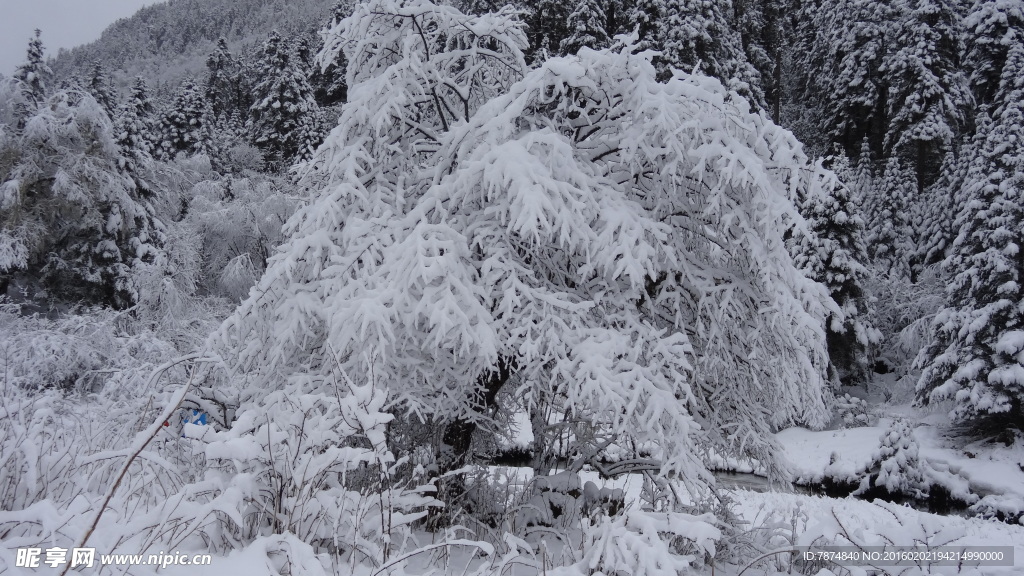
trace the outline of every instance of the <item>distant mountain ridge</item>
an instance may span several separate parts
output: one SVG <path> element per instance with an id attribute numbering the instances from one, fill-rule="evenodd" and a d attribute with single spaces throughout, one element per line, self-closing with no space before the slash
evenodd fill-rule
<path id="1" fill-rule="evenodd" d="M 232 51 L 240 53 L 260 44 L 273 29 L 285 36 L 313 33 L 326 23 L 334 0 L 170 0 L 164 3 L 144 7 L 131 17 L 120 19 L 105 30 L 98 40 L 69 50 L 62 50 L 49 64 L 59 79 L 85 74 L 94 61 L 99 61 L 110 70 L 116 84 L 123 88 L 134 76 L 142 76 L 159 92 L 172 89 L 185 77 L 205 75 L 205 61 L 219 37 L 225 37 Z"/>

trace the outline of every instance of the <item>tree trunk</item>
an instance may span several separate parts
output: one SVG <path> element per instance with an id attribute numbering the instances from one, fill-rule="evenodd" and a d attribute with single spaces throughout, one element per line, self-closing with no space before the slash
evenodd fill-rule
<path id="1" fill-rule="evenodd" d="M 442 475 L 465 466 L 469 461 L 469 454 L 472 437 L 477 427 L 476 419 L 458 418 L 447 423 L 444 428 L 439 454 L 437 456 L 438 472 Z M 484 414 L 495 406 L 498 393 L 513 374 L 515 369 L 514 361 L 503 358 L 498 361 L 498 369 L 480 377 L 475 388 L 471 393 L 470 403 L 476 414 Z M 443 527 L 451 517 L 452 511 L 466 491 L 464 475 L 458 474 L 441 480 L 438 484 L 438 499 L 447 504 L 447 514 L 434 514 L 428 522 L 428 528 L 435 529 Z"/>

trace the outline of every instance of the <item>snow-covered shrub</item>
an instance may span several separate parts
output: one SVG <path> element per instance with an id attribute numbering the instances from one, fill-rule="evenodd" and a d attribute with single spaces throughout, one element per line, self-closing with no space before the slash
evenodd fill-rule
<path id="1" fill-rule="evenodd" d="M 874 482 L 874 486 L 883 487 L 891 494 L 900 494 L 918 498 L 926 497 L 928 489 L 922 471 L 923 464 L 919 457 L 919 448 L 908 420 L 896 417 L 880 438 L 880 447 L 875 459 L 879 467 L 878 475 Z"/>
<path id="2" fill-rule="evenodd" d="M 700 567 L 710 558 L 714 557 L 716 543 L 721 534 L 712 515 L 696 516 L 678 512 L 651 512 L 636 510 L 628 510 L 618 516 L 601 516 L 594 524 L 584 519 L 582 558 L 576 563 L 556 568 L 548 573 L 554 576 L 588 576 L 592 574 L 629 574 L 633 576 L 675 576 L 700 573 Z"/>
<path id="3" fill-rule="evenodd" d="M 891 370 L 902 376 L 910 372 L 914 361 L 920 350 L 927 344 L 932 322 L 943 301 L 946 280 L 937 266 L 922 268 L 915 283 L 905 276 L 884 274 L 874 270 L 867 281 L 874 299 L 872 310 L 872 320 L 882 333 L 883 338 L 879 348 L 879 360 L 889 366 Z"/>
<path id="4" fill-rule="evenodd" d="M 195 430 L 206 443 L 205 455 L 210 471 L 202 481 L 188 488 L 192 494 L 208 494 L 234 508 L 219 544 L 233 549 L 250 544 L 261 536 L 290 533 L 319 551 L 331 551 L 358 563 L 370 558 L 378 566 L 395 551 L 406 548 L 410 524 L 426 515 L 426 507 L 439 504 L 429 494 L 435 490 L 432 486 L 397 486 L 394 480 L 397 468 L 405 463 L 395 461 L 385 445 L 385 427 L 392 417 L 380 411 L 387 399 L 385 392 L 370 385 L 356 386 L 341 378 L 332 394 L 305 392 L 303 384 L 296 382 L 242 409 L 229 431 Z"/>
<path id="5" fill-rule="evenodd" d="M 532 483 L 532 495 L 526 503 L 519 508 L 515 524 L 526 533 L 530 533 L 530 527 L 539 527 L 556 528 L 563 533 L 568 528 L 578 525 L 584 500 L 584 495 L 579 474 L 569 471 L 564 471 L 553 475 L 535 477 Z"/>
<path id="6" fill-rule="evenodd" d="M 836 397 L 834 405 L 834 411 L 843 428 L 861 427 L 873 425 L 877 419 L 871 412 L 868 403 L 864 400 L 846 393 L 841 397 Z"/>
<path id="7" fill-rule="evenodd" d="M 282 226 L 295 210 L 297 199 L 287 196 L 292 187 L 277 178 L 252 175 L 246 178 L 227 177 L 201 180 L 194 184 L 190 193 L 187 221 L 201 239 L 201 262 L 203 289 L 207 292 L 237 301 L 243 299 L 265 269 L 268 256 L 283 241 Z"/>

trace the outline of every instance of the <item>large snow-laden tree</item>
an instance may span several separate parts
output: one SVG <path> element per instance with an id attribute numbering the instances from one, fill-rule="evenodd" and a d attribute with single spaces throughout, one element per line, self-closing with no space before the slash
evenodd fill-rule
<path id="1" fill-rule="evenodd" d="M 858 157 L 862 140 L 868 137 L 874 158 L 883 158 L 883 143 L 888 124 L 887 117 L 889 89 L 889 78 L 881 69 L 893 50 L 893 40 L 904 4 L 866 0 L 824 0 L 820 2 L 805 2 L 799 16 L 798 41 L 793 57 L 797 66 L 798 90 L 801 101 L 815 116 L 815 126 L 828 131 L 831 141 L 842 145 L 848 157 Z"/>
<path id="2" fill-rule="evenodd" d="M 704 74 L 717 78 L 730 89 L 745 97 L 754 107 L 765 108 L 764 95 L 757 70 L 750 64 L 744 51 L 741 37 L 728 17 L 733 11 L 732 1 L 665 0 L 660 42 L 658 47 L 661 52 L 660 64 L 664 67 L 660 76 L 667 79 L 675 69 L 691 72 L 695 69 Z"/>
<path id="3" fill-rule="evenodd" d="M 990 122 L 982 123 L 988 128 L 985 140 L 965 183 L 968 201 L 959 220 L 961 226 L 950 255 L 943 264 L 954 277 L 947 290 L 946 305 L 937 315 L 933 325 L 932 340 L 917 359 L 925 367 L 918 384 L 919 398 L 926 403 L 952 399 L 954 418 L 980 423 L 995 421 L 1000 428 L 1007 425 L 1019 427 L 1024 419 L 1024 299 L 1024 266 L 1021 255 L 1024 244 L 1024 83 L 1024 48 L 1019 45 L 1010 50 L 994 103 L 1001 113 Z"/>
<path id="4" fill-rule="evenodd" d="M 962 28 L 956 5 L 948 0 L 918 0 L 902 21 L 900 32 L 897 36 L 899 48 L 885 64 L 885 74 L 890 78 L 889 111 L 889 124 L 884 143 L 888 155 L 897 154 L 910 159 L 915 171 L 918 195 L 923 194 L 925 187 L 933 182 L 945 151 L 965 126 L 974 103 L 960 63 Z"/>
<path id="5" fill-rule="evenodd" d="M 131 306 L 138 298 L 137 273 L 140 266 L 160 261 L 163 256 L 164 228 L 148 200 L 142 197 L 133 177 L 125 172 L 125 160 L 115 140 L 114 127 L 100 104 L 85 92 L 61 91 L 49 98 L 28 121 L 17 143 L 18 157 L 9 170 L 0 174 L 0 252 L 18 257 L 0 259 L 0 282 L 6 284 L 12 277 L 31 290 L 40 283 L 56 298 L 121 307 Z"/>
<path id="6" fill-rule="evenodd" d="M 825 422 L 825 315 L 838 311 L 824 287 L 806 278 L 793 264 L 782 236 L 783 222 L 803 224 L 794 204 L 798 191 L 821 183 L 793 136 L 735 102 L 716 79 L 681 74 L 659 84 L 648 54 L 633 54 L 633 47 L 550 60 L 523 77 L 523 28 L 506 13 L 473 18 L 423 1 L 402 4 L 384 0 L 363 5 L 331 32 L 323 58 L 343 46 L 349 62 L 350 101 L 334 131 L 299 175 L 312 197 L 287 224 L 288 239 L 271 260 L 264 276 L 210 342 L 246 382 L 232 401 L 249 407 L 282 383 L 316 391 L 343 377 L 389 390 L 391 411 L 419 413 L 444 427 L 437 459 L 443 471 L 466 463 L 470 437 L 508 385 L 531 411 L 547 404 L 635 445 L 656 446 L 665 473 L 677 473 L 699 486 L 711 480 L 701 461 L 701 450 L 754 456 L 774 474 L 782 474 L 770 430 L 795 423 L 821 427 Z"/>
<path id="7" fill-rule="evenodd" d="M 283 40 L 276 32 L 272 32 L 264 44 L 262 54 L 257 73 L 258 82 L 254 88 L 254 102 L 249 111 L 250 117 L 249 128 L 254 144 L 263 151 L 269 165 L 278 170 L 285 168 L 295 161 L 308 159 L 322 138 L 321 127 L 321 111 L 315 100 L 312 86 L 307 81 L 305 69 L 292 50 L 289 42 Z"/>
<path id="8" fill-rule="evenodd" d="M 966 43 L 965 70 L 970 76 L 969 80 L 977 102 L 984 105 L 990 104 L 995 97 L 1009 52 L 1012 48 L 1024 42 L 1024 3 L 1019 0 L 982 0 L 973 4 L 963 23 Z"/>
<path id="9" fill-rule="evenodd" d="M 807 275 L 828 287 L 831 296 L 841 308 L 842 313 L 831 315 L 826 326 L 829 359 L 836 372 L 835 376 L 846 385 L 859 385 L 868 381 L 874 346 L 880 341 L 880 333 L 868 322 L 870 296 L 865 289 L 869 276 L 865 264 L 868 260 L 864 239 L 865 223 L 853 198 L 854 192 L 829 171 L 818 171 L 821 182 L 799 200 L 799 210 L 807 222 L 807 228 L 794 234 L 790 243 L 795 262 Z M 844 173 L 854 172 L 843 162 L 837 169 Z"/>

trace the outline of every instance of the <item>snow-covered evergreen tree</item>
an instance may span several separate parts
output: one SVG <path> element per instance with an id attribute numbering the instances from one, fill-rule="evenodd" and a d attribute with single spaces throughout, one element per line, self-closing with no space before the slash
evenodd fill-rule
<path id="1" fill-rule="evenodd" d="M 89 77 L 85 87 L 93 97 L 113 119 L 115 112 L 117 108 L 117 94 L 110 77 L 102 63 L 96 60 L 91 67 Z"/>
<path id="2" fill-rule="evenodd" d="M 885 63 L 885 73 L 889 79 L 889 123 L 884 145 L 888 155 L 898 154 L 908 159 L 915 169 L 918 194 L 923 194 L 925 187 L 933 182 L 945 151 L 966 124 L 974 103 L 960 66 L 960 41 L 962 30 L 956 7 L 950 0 L 917 0 L 913 8 L 906 14 L 897 37 L 900 47 Z"/>
<path id="3" fill-rule="evenodd" d="M 268 163 L 276 169 L 286 168 L 294 161 L 308 159 L 321 140 L 321 113 L 313 94 L 313 89 L 307 81 L 306 72 L 290 49 L 289 44 L 274 31 L 263 46 L 262 56 L 257 72 L 259 80 L 254 90 L 254 102 L 250 109 L 250 120 L 249 129 L 253 143 L 262 150 Z"/>
<path id="4" fill-rule="evenodd" d="M 208 152 L 210 136 L 207 125 L 208 119 L 208 107 L 201 88 L 193 79 L 186 79 L 179 87 L 174 100 L 161 114 L 156 131 L 157 140 L 154 146 L 154 154 L 162 160 L 172 159 L 179 153 L 190 155 Z"/>
<path id="5" fill-rule="evenodd" d="M 144 174 L 151 159 L 153 135 L 152 128 L 152 118 L 153 108 L 149 95 L 147 86 L 143 78 L 139 77 L 134 81 L 127 100 L 121 106 L 114 123 L 115 141 L 119 149 L 120 162 L 122 171 L 133 179 L 140 195 L 151 197 L 154 193 Z"/>
<path id="6" fill-rule="evenodd" d="M 824 0 L 820 2 L 805 2 L 800 15 L 800 28 L 794 56 L 798 71 L 801 102 L 814 113 L 814 126 L 827 131 L 832 142 L 841 144 L 849 157 L 857 158 L 863 138 L 868 137 L 874 158 L 884 158 L 883 142 L 887 127 L 886 112 L 888 108 L 888 76 L 882 73 L 883 64 L 892 51 L 894 37 L 903 5 L 872 0 Z"/>
<path id="7" fill-rule="evenodd" d="M 30 291 L 39 280 L 52 297 L 123 307 L 131 305 L 138 297 L 135 273 L 139 266 L 162 259 L 163 227 L 150 204 L 140 196 L 134 180 L 123 172 L 124 165 L 110 119 L 100 105 L 88 94 L 62 91 L 51 97 L 27 123 L 19 143 L 20 156 L 0 188 L 0 224 L 0 252 L 16 251 L 21 257 L 4 261 L 0 274 L 17 277 Z"/>
<path id="8" fill-rule="evenodd" d="M 146 82 L 142 77 L 137 77 L 133 82 L 127 100 L 122 104 L 120 112 L 116 119 L 115 124 L 117 135 L 117 142 L 126 157 L 141 154 L 150 155 L 153 150 L 152 143 L 155 138 L 153 134 L 153 119 L 154 109 Z"/>
<path id="9" fill-rule="evenodd" d="M 766 109 L 777 124 L 780 120 L 784 87 L 782 85 L 782 68 L 784 53 L 786 46 L 786 25 L 785 20 L 788 9 L 787 0 L 734 0 L 734 25 L 740 35 L 744 52 L 749 62 L 757 72 L 761 88 L 764 94 Z"/>
<path id="10" fill-rule="evenodd" d="M 965 69 L 969 74 L 971 86 L 978 104 L 985 105 L 990 104 L 994 99 L 1008 54 L 1011 48 L 1024 42 L 1024 4 L 1019 0 L 982 0 L 974 3 L 963 23 L 966 44 Z"/>
<path id="11" fill-rule="evenodd" d="M 53 74 L 44 60 L 44 50 L 41 38 L 41 31 L 37 29 L 33 38 L 30 39 L 27 51 L 26 61 L 16 68 L 13 78 L 17 81 L 23 102 L 23 109 L 18 112 L 22 117 L 22 122 L 29 115 L 33 113 L 46 96 L 47 88 L 47 80 Z"/>
<path id="12" fill-rule="evenodd" d="M 328 62 L 318 65 L 314 62 L 310 63 L 311 71 L 309 77 L 309 83 L 313 86 L 317 101 L 322 107 L 334 105 L 345 101 L 347 97 L 347 85 L 345 81 L 347 63 L 344 58 L 344 53 L 338 53 L 336 61 Z M 332 9 L 330 20 L 326 23 L 325 30 L 329 30 L 335 26 L 352 12 L 352 3 L 346 0 L 341 0 Z M 323 45 L 321 39 L 319 45 Z"/>
<path id="13" fill-rule="evenodd" d="M 631 24 L 635 27 L 638 36 L 637 43 L 638 48 L 642 50 L 657 50 L 660 45 L 660 40 L 665 35 L 661 28 L 663 22 L 662 17 L 666 9 L 664 0 L 638 0 L 635 4 L 630 19 Z"/>
<path id="14" fill-rule="evenodd" d="M 559 52 L 564 55 L 571 55 L 576 53 L 583 47 L 598 49 L 607 47 L 610 41 L 609 36 L 604 27 L 605 16 L 601 4 L 598 0 L 581 0 L 569 16 L 568 23 L 568 36 L 561 41 L 559 48 Z"/>
<path id="15" fill-rule="evenodd" d="M 881 337 L 868 320 L 868 295 L 865 289 L 868 272 L 864 265 L 868 261 L 863 237 L 865 224 L 853 199 L 850 189 L 828 172 L 818 172 L 823 181 L 814 188 L 817 193 L 807 194 L 800 202 L 800 212 L 807 222 L 807 228 L 798 232 L 791 241 L 791 252 L 797 265 L 810 277 L 825 285 L 842 311 L 828 317 L 826 328 L 829 359 L 836 372 L 835 376 L 845 385 L 860 385 L 868 380 L 873 349 Z"/>
<path id="16" fill-rule="evenodd" d="M 969 200 L 961 217 L 962 226 L 944 265 L 953 278 L 948 288 L 946 304 L 935 319 L 931 342 L 917 359 L 924 369 L 918 384 L 919 399 L 926 403 L 951 399 L 955 419 L 979 422 L 992 421 L 1019 428 L 1024 420 L 1024 355 L 1024 268 L 1020 256 L 1024 241 L 1024 91 L 1020 87 L 1020 79 L 1024 73 L 1024 47 L 1018 44 L 1010 50 L 996 95 L 1001 113 L 987 127 L 984 143 L 966 185 Z"/>
<path id="17" fill-rule="evenodd" d="M 528 12 L 526 19 L 529 47 L 526 53 L 528 60 L 533 63 L 539 62 L 556 53 L 562 41 L 569 35 L 568 22 L 569 16 L 573 10 L 572 4 L 557 0 L 524 0 L 524 6 Z"/>
<path id="18" fill-rule="evenodd" d="M 916 193 L 915 179 L 904 168 L 902 163 L 898 157 L 892 157 L 887 162 L 881 184 L 875 191 L 875 196 L 869 199 L 868 222 L 868 231 L 866 237 L 867 252 L 876 270 L 884 274 L 910 278 L 909 260 L 914 248 L 913 243 L 914 233 L 912 225 L 910 209 Z"/>
<path id="19" fill-rule="evenodd" d="M 912 274 L 915 278 L 925 267 L 939 264 L 948 256 L 958 234 L 963 211 L 969 200 L 966 185 L 972 169 L 978 170 L 977 156 L 984 144 L 991 119 L 984 113 L 977 117 L 975 134 L 968 138 L 964 136 L 960 145 L 946 154 L 936 182 L 921 196 L 916 199 L 915 232 L 915 251 L 911 258 Z"/>
<path id="20" fill-rule="evenodd" d="M 820 167 L 811 166 L 790 134 L 733 101 L 717 80 L 683 74 L 660 84 L 648 59 L 631 51 L 584 51 L 578 58 L 552 59 L 527 74 L 522 51 L 526 38 L 520 23 L 502 14 L 472 18 L 444 5 L 381 0 L 362 5 L 328 35 L 323 59 L 346 50 L 351 98 L 331 136 L 299 173 L 312 201 L 287 223 L 287 238 L 254 290 L 211 341 L 235 372 L 246 374 L 246 385 L 224 390 L 251 407 L 282 380 L 305 390 L 330 390 L 335 377 L 386 392 L 396 413 L 413 412 L 441 426 L 436 457 L 442 472 L 466 463 L 470 437 L 504 393 L 521 399 L 532 412 L 555 408 L 619 437 L 618 443 L 656 446 L 665 474 L 676 473 L 696 488 L 710 480 L 697 446 L 758 458 L 774 475 L 781 474 L 770 430 L 793 423 L 825 424 L 825 316 L 838 310 L 824 288 L 796 269 L 784 243 L 781 223 L 802 221 L 794 205 L 796 188 L 818 193 Z"/>
<path id="21" fill-rule="evenodd" d="M 238 112 L 239 105 L 238 98 L 239 85 L 238 72 L 238 65 L 228 48 L 227 41 L 222 37 L 218 40 L 215 50 L 208 57 L 206 63 L 207 73 L 205 87 L 205 97 L 214 118 L 228 117 L 233 113 Z"/>
<path id="22" fill-rule="evenodd" d="M 905 419 L 896 417 L 880 438 L 880 447 L 876 459 L 880 469 L 877 478 L 873 481 L 876 487 L 883 487 L 891 494 L 907 495 L 916 498 L 926 497 L 927 489 L 922 470 L 922 464 L 919 457 L 919 448 L 910 425 Z"/>
<path id="23" fill-rule="evenodd" d="M 661 29 L 663 35 L 660 41 L 662 77 L 667 79 L 674 69 L 689 72 L 695 70 L 719 79 L 728 89 L 736 91 L 754 106 L 763 109 L 765 105 L 759 74 L 747 59 L 739 33 L 731 24 L 728 17 L 732 9 L 731 1 L 677 0 L 666 0 Z"/>

